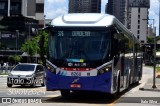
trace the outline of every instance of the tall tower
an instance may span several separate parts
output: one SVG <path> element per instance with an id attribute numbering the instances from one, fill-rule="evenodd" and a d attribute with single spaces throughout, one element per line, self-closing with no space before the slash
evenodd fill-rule
<path id="1" fill-rule="evenodd" d="M 101 11 L 101 0 L 69 0 L 69 8 L 68 12 L 71 13 L 100 13 Z"/>
<path id="2" fill-rule="evenodd" d="M 129 22 L 130 29 L 135 36 L 142 42 L 140 43 L 145 43 L 147 42 L 148 28 L 148 21 L 143 19 L 148 19 L 149 14 L 148 10 L 150 7 L 150 0 L 131 0 L 129 1 L 130 15 L 130 24 Z"/>
<path id="3" fill-rule="evenodd" d="M 147 33 L 147 28 L 148 26 L 147 21 L 141 20 L 144 19 L 148 19 L 148 15 L 149 15 L 148 9 L 150 8 L 150 0 L 108 0 L 108 2 L 106 6 L 106 13 L 108 13 L 115 16 L 116 18 L 130 30 L 142 43 L 146 43 L 147 41 L 146 39 L 148 34 Z"/>
<path id="4" fill-rule="evenodd" d="M 108 2 L 106 6 L 106 13 L 113 15 L 123 24 L 126 26 L 127 26 L 126 20 L 127 20 L 128 9 L 128 5 L 126 4 L 128 4 L 128 0 L 108 0 Z"/>

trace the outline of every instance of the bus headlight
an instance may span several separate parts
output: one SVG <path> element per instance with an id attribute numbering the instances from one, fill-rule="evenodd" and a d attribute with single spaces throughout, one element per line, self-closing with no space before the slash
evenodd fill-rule
<path id="1" fill-rule="evenodd" d="M 48 70 L 53 73 L 56 73 L 56 69 L 50 66 L 47 66 L 47 70 Z"/>
<path id="2" fill-rule="evenodd" d="M 111 65 L 108 65 L 98 70 L 98 73 L 99 75 L 107 72 L 111 71 Z"/>

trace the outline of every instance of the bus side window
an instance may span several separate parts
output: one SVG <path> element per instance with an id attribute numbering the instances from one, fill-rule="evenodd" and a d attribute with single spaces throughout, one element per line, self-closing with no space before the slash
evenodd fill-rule
<path id="1" fill-rule="evenodd" d="M 115 32 L 114 34 L 113 43 L 114 54 L 115 55 L 113 56 L 118 55 L 120 49 L 119 46 L 119 37 L 118 39 L 119 34 Z"/>

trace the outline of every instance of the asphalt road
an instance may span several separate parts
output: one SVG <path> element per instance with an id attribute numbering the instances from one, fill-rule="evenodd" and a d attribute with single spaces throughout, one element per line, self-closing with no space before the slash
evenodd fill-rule
<path id="1" fill-rule="evenodd" d="M 119 98 L 113 99 L 114 98 L 111 99 L 109 95 L 104 94 L 100 93 L 90 92 L 72 93 L 69 97 L 65 98 L 60 96 L 60 92 L 58 91 L 45 91 L 45 87 L 37 86 L 36 88 L 32 88 L 28 86 L 23 87 L 19 86 L 14 86 L 11 88 L 7 88 L 6 83 L 6 77 L 0 77 L 0 97 L 28 97 L 26 98 L 30 100 L 30 97 L 37 99 L 37 101 L 29 101 L 32 102 L 38 102 L 38 104 L 28 104 L 34 106 L 136 106 L 134 105 L 143 106 L 156 106 L 160 105 L 160 104 L 156 103 L 159 102 L 160 98 L 160 94 L 159 92 L 151 91 L 142 91 L 138 89 L 142 87 L 143 87 L 152 76 L 153 72 L 154 71 L 150 68 L 144 67 L 143 70 L 143 75 L 142 79 L 138 85 L 133 85 L 127 90 L 121 93 Z M 21 106 L 22 104 L 17 102 L 13 104 L 7 103 L 0 104 L 0 106 L 9 106 L 7 105 L 16 106 Z M 28 105 L 23 103 L 23 106 L 28 106 Z M 40 99 L 38 97 L 44 97 Z M 39 103 L 39 102 L 43 102 L 44 103 Z"/>

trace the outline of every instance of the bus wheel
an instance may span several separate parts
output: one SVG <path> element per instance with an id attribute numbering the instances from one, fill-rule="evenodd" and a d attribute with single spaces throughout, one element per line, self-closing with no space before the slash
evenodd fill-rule
<path id="1" fill-rule="evenodd" d="M 60 91 L 62 96 L 65 97 L 70 95 L 70 90 L 62 90 Z"/>
<path id="2" fill-rule="evenodd" d="M 120 93 L 120 75 L 118 76 L 118 80 L 117 91 L 113 94 L 111 94 L 111 98 L 117 99 L 118 97 L 119 99 Z"/>

